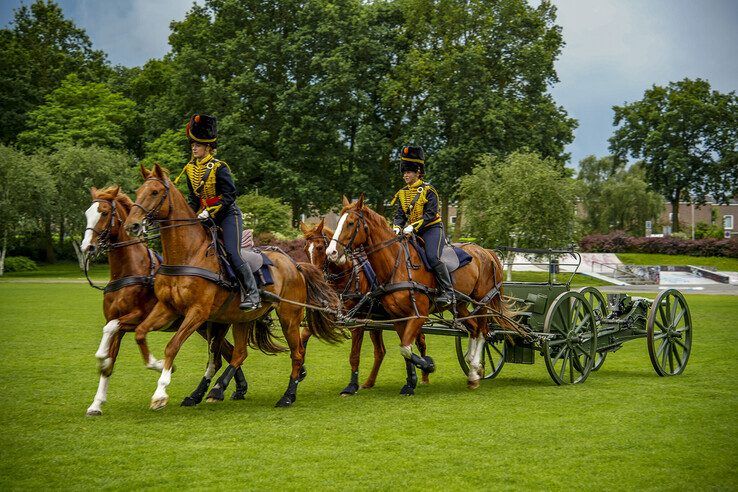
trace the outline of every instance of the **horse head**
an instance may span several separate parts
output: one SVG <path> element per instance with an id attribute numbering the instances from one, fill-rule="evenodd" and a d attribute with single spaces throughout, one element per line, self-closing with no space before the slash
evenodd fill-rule
<path id="1" fill-rule="evenodd" d="M 120 190 L 119 186 L 112 186 L 102 190 L 92 187 L 91 191 L 92 205 L 85 211 L 86 221 L 86 227 L 84 236 L 81 246 L 82 252 L 88 255 L 93 255 L 113 242 L 118 238 L 119 233 L 122 222 L 120 207 L 115 205 L 119 198 L 126 197 Z"/>
<path id="2" fill-rule="evenodd" d="M 140 236 L 144 231 L 144 223 L 164 219 L 171 213 L 172 206 L 170 190 L 172 184 L 166 171 L 157 163 L 150 172 L 141 163 L 140 170 L 145 182 L 136 190 L 136 200 L 125 223 L 126 230 L 134 236 Z"/>
<path id="3" fill-rule="evenodd" d="M 339 247 L 349 252 L 366 243 L 369 238 L 369 224 L 366 219 L 369 213 L 377 215 L 364 204 L 365 196 L 363 192 L 357 201 L 352 203 L 344 196 L 343 199 L 343 208 L 340 213 L 340 218 L 336 229 L 329 243 L 326 253 L 329 260 L 335 262 L 339 261 Z"/>

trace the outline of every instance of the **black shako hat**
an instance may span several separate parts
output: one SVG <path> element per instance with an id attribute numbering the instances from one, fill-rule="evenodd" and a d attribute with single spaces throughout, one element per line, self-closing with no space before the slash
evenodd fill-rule
<path id="1" fill-rule="evenodd" d="M 400 152 L 400 172 L 411 171 L 420 173 L 422 175 L 424 172 L 425 157 L 423 148 L 419 146 L 405 145 Z"/>
<path id="2" fill-rule="evenodd" d="M 204 114 L 194 114 L 190 119 L 186 127 L 186 136 L 191 141 L 209 145 L 215 149 L 217 138 L 217 121 L 216 117 Z"/>

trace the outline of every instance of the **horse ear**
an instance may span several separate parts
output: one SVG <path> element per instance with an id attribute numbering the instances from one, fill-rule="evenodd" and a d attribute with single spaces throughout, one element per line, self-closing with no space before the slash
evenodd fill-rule
<path id="1" fill-rule="evenodd" d="M 98 189 L 94 186 L 90 188 L 91 197 L 94 199 L 96 198 L 98 193 Z"/>
<path id="2" fill-rule="evenodd" d="M 154 166 L 153 170 L 153 174 L 160 179 L 164 179 L 165 178 L 165 174 L 159 163 L 157 161 Z"/>
<path id="3" fill-rule="evenodd" d="M 357 202 L 356 207 L 357 209 L 361 209 L 363 207 L 365 198 L 365 194 L 362 192 Z"/>
<path id="4" fill-rule="evenodd" d="M 300 221 L 300 224 L 299 224 L 301 232 L 302 232 L 306 237 L 309 232 L 309 230 L 307 226 L 304 222 Z"/>
<path id="5" fill-rule="evenodd" d="M 322 233 L 322 232 L 324 225 L 324 218 L 321 218 L 321 220 L 317 226 L 316 225 L 315 232 L 318 233 Z"/>
<path id="6" fill-rule="evenodd" d="M 344 195 L 342 195 L 342 201 L 343 207 L 348 207 L 350 204 L 350 202 L 348 198 Z"/>
<path id="7" fill-rule="evenodd" d="M 111 189 L 110 193 L 112 198 L 118 197 L 117 196 L 120 190 L 120 186 L 115 186 L 115 188 Z"/>
<path id="8" fill-rule="evenodd" d="M 146 168 L 143 163 L 142 164 L 141 162 L 139 167 L 143 178 L 145 179 L 149 177 L 149 172 Z"/>

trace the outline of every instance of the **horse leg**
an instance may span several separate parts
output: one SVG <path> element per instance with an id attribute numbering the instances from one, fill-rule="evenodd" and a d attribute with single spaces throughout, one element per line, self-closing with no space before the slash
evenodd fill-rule
<path id="1" fill-rule="evenodd" d="M 152 396 L 150 406 L 152 410 L 162 409 L 167 405 L 169 397 L 166 390 L 171 381 L 173 363 L 182 344 L 206 319 L 207 315 L 202 309 L 190 309 L 187 313 L 178 330 L 166 346 L 162 372 L 157 384 L 157 388 Z M 157 304 L 143 323 L 136 328 L 136 335 L 137 341 L 141 338 L 145 339 L 146 333 L 152 329 L 160 328 L 177 317 L 175 313 L 161 303 Z"/>
<path id="2" fill-rule="evenodd" d="M 208 395 L 207 401 L 212 403 L 224 400 L 225 390 L 232 379 L 235 377 L 247 355 L 247 331 L 254 328 L 254 322 L 236 323 L 233 328 L 234 340 L 235 343 L 230 362 L 228 366 L 218 379 Z M 218 341 L 213 343 L 221 344 L 222 338 L 224 340 L 227 327 L 221 329 L 217 335 Z"/>
<path id="3" fill-rule="evenodd" d="M 476 338 L 476 342 L 472 351 L 472 346 L 471 333 L 470 336 L 470 352 L 471 354 L 469 367 L 468 380 L 467 384 L 469 389 L 474 389 L 478 388 L 480 384 L 480 380 L 484 373 L 481 363 L 481 356 L 483 352 L 485 344 L 485 338 L 483 334 L 479 333 Z"/>
<path id="4" fill-rule="evenodd" d="M 300 380 L 301 369 L 304 361 L 304 350 L 301 342 L 300 329 L 300 324 L 303 317 L 303 308 L 284 303 L 279 306 L 277 311 L 285 338 L 288 344 L 290 351 L 292 363 L 292 368 L 287 389 L 275 406 L 278 407 L 290 407 L 296 400 L 297 387 Z"/>
<path id="5" fill-rule="evenodd" d="M 364 333 L 364 329 L 360 328 L 353 328 L 351 331 L 351 350 L 349 359 L 351 370 L 351 375 L 349 384 L 341 391 L 340 396 L 350 396 L 355 394 L 359 389 L 358 379 L 361 350 Z"/>
<path id="6" fill-rule="evenodd" d="M 307 344 L 311 336 L 311 334 L 309 330 L 306 329 L 301 331 L 301 335 L 300 335 L 302 347 L 303 347 L 303 352 L 306 353 Z M 303 364 L 300 369 L 300 372 L 298 378 L 300 382 L 305 379 L 306 375 L 308 374 L 303 361 Z"/>
<path id="7" fill-rule="evenodd" d="M 197 333 L 201 335 L 206 341 L 208 345 L 208 360 L 206 367 L 205 374 L 194 391 L 181 402 L 180 406 L 195 406 L 201 402 L 211 382 L 213 376 L 219 371 L 221 365 L 220 355 L 215 352 L 212 348 L 211 323 L 206 323 L 197 329 Z"/>
<path id="8" fill-rule="evenodd" d="M 108 362 L 103 370 L 101 370 L 98 388 L 92 404 L 88 408 L 86 412 L 86 416 L 98 416 L 102 415 L 102 406 L 107 400 L 107 394 L 109 381 L 120 347 L 120 343 L 125 331 L 118 331 L 115 335 L 110 344 L 107 359 Z"/>
<path id="9" fill-rule="evenodd" d="M 421 331 L 416 339 L 415 343 L 419 350 L 421 359 L 427 357 L 427 348 L 425 336 Z M 429 373 L 421 369 L 421 379 L 420 383 L 425 385 L 429 384 Z"/>
<path id="10" fill-rule="evenodd" d="M 111 340 L 116 334 L 120 328 L 120 323 L 119 319 L 112 319 L 103 327 L 101 340 L 95 356 L 98 360 L 98 366 L 101 373 L 105 371 L 110 363 L 109 357 L 111 342 Z"/>
<path id="11" fill-rule="evenodd" d="M 415 374 L 415 367 L 419 368 L 423 371 L 429 374 L 435 371 L 435 364 L 433 360 L 430 356 L 420 357 L 412 352 L 412 344 L 417 338 L 424 322 L 423 318 L 408 320 L 405 324 L 404 329 L 401 330 L 396 327 L 397 333 L 402 333 L 400 351 L 406 361 L 406 368 L 408 372 L 407 384 L 402 389 L 400 394 L 407 395 L 412 395 L 417 384 L 417 377 Z"/>
<path id="12" fill-rule="evenodd" d="M 361 387 L 366 389 L 371 388 L 375 385 L 376 378 L 386 353 L 386 350 L 383 339 L 383 334 L 381 330 L 371 330 L 369 334 L 374 346 L 374 362 L 370 373 L 365 383 Z"/>

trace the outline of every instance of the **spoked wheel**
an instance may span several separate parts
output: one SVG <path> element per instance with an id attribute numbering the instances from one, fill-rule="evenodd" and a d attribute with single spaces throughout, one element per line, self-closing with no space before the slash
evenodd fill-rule
<path id="1" fill-rule="evenodd" d="M 584 382 L 593 368 L 596 354 L 597 340 L 597 321 L 591 306 L 582 294 L 572 291 L 561 293 L 548 309 L 544 322 L 544 332 L 555 335 L 545 340 L 542 345 L 543 354 L 548 372 L 556 384 L 576 384 Z"/>
<path id="2" fill-rule="evenodd" d="M 592 307 L 595 317 L 597 320 L 597 328 L 599 331 L 603 319 L 607 317 L 609 313 L 608 306 L 604 296 L 598 289 L 590 286 L 586 286 L 577 291 L 582 294 Z M 595 360 L 592 371 L 596 371 L 600 369 L 604 363 L 608 352 L 596 352 Z"/>
<path id="3" fill-rule="evenodd" d="M 668 376 L 679 375 L 684 371 L 691 353 L 692 335 L 692 324 L 690 312 L 686 301 L 681 293 L 674 289 L 669 289 L 660 293 L 654 301 L 650 310 L 647 323 L 647 338 L 649 354 L 653 366 L 658 376 Z"/>
<path id="4" fill-rule="evenodd" d="M 493 379 L 499 374 L 505 362 L 506 345 L 504 340 L 495 340 L 492 342 L 486 341 L 482 352 L 481 362 L 484 369 L 484 379 Z M 456 337 L 455 341 L 457 357 L 461 368 L 465 375 L 468 375 L 469 370 L 469 366 L 465 358 L 467 349 L 464 345 L 468 338 Z"/>

